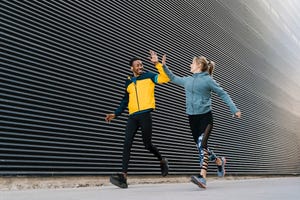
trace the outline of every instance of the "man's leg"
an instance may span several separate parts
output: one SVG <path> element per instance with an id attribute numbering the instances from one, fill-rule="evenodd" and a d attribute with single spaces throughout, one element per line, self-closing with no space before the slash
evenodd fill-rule
<path id="1" fill-rule="evenodd" d="M 130 158 L 132 143 L 133 145 L 133 140 L 136 133 L 139 127 L 139 124 L 137 118 L 136 120 L 136 116 L 129 116 L 126 128 L 125 135 L 125 140 L 123 148 L 122 170 L 123 174 L 127 175 L 128 166 Z"/>
<path id="2" fill-rule="evenodd" d="M 125 134 L 125 140 L 123 148 L 123 152 L 122 169 L 122 173 L 116 174 L 111 176 L 110 178 L 110 182 L 115 185 L 121 188 L 126 188 L 128 187 L 127 182 L 127 175 L 128 165 L 130 158 L 130 151 L 132 146 L 133 140 L 138 128 L 138 124 L 134 117 L 130 116 L 128 119 Z"/>
<path id="3" fill-rule="evenodd" d="M 158 149 L 152 143 L 152 115 L 151 113 L 152 112 L 142 113 L 139 119 L 141 127 L 142 133 L 142 138 L 146 149 L 150 151 L 153 155 L 157 157 L 160 162 L 161 169 L 162 173 L 162 176 L 166 176 L 168 173 L 168 162 L 166 158 L 162 158 L 162 157 Z"/>

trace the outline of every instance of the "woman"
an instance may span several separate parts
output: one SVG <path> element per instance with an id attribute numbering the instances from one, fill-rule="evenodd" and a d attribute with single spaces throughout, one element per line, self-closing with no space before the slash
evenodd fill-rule
<path id="1" fill-rule="evenodd" d="M 166 56 L 163 57 L 164 70 L 169 77 L 171 82 L 184 87 L 186 96 L 186 112 L 188 115 L 189 122 L 193 138 L 198 147 L 200 160 L 200 176 L 191 176 L 191 181 L 202 188 L 206 188 L 206 179 L 209 157 L 209 150 L 207 146 L 208 140 L 213 127 L 213 118 L 211 104 L 211 92 L 215 92 L 227 105 L 233 115 L 239 118 L 241 117 L 241 112 L 237 108 L 229 96 L 216 82 L 212 77 L 212 74 L 216 63 L 207 60 L 204 56 L 199 56 L 194 58 L 190 66 L 190 70 L 193 74 L 192 76 L 180 77 L 177 76 L 172 73 L 165 64 L 166 60 Z M 220 168 L 224 167 L 225 159 L 220 159 L 220 158 L 215 161 Z"/>

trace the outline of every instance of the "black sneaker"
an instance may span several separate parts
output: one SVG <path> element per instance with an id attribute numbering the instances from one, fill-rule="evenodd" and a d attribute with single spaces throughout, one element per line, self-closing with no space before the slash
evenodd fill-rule
<path id="1" fill-rule="evenodd" d="M 110 177 L 110 181 L 112 184 L 121 188 L 128 188 L 127 180 L 122 173 L 118 173 L 118 174 L 111 175 Z"/>
<path id="2" fill-rule="evenodd" d="M 168 174 L 169 167 L 168 162 L 169 161 L 165 158 L 163 158 L 160 164 L 161 169 L 161 173 L 163 177 L 167 176 Z"/>

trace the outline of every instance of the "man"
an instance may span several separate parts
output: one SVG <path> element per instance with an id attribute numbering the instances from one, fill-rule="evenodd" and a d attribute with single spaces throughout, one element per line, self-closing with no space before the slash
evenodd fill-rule
<path id="1" fill-rule="evenodd" d="M 150 51 L 150 60 L 158 70 L 159 74 L 143 71 L 143 64 L 140 58 L 135 57 L 130 60 L 131 71 L 133 72 L 133 76 L 128 76 L 125 85 L 125 94 L 119 106 L 114 113 L 107 114 L 105 120 L 109 122 L 124 111 L 128 106 L 129 115 L 126 128 L 122 165 L 122 173 L 119 173 L 110 177 L 110 182 L 115 185 L 121 188 L 127 188 L 127 173 L 130 156 L 130 152 L 135 134 L 136 134 L 138 129 L 141 128 L 142 138 L 145 148 L 155 155 L 160 162 L 162 176 L 166 176 L 168 173 L 168 162 L 166 158 L 163 158 L 157 148 L 151 143 L 152 133 L 152 117 L 151 113 L 155 108 L 154 88 L 157 83 L 161 84 L 169 82 L 169 78 L 163 69 L 163 65 L 159 63 L 157 54 L 153 51 Z"/>

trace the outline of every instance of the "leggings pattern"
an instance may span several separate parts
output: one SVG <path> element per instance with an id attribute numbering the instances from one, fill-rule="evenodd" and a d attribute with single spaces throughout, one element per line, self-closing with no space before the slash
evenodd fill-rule
<path id="1" fill-rule="evenodd" d="M 199 151 L 199 156 L 200 168 L 206 170 L 207 170 L 209 157 L 211 159 L 215 159 L 215 154 L 209 151 L 208 146 L 207 148 L 208 139 L 210 135 L 213 125 L 213 119 L 212 114 L 213 113 L 209 112 L 208 113 L 196 115 L 190 115 L 189 118 L 190 127 L 192 132 L 193 138 L 196 144 Z"/>

